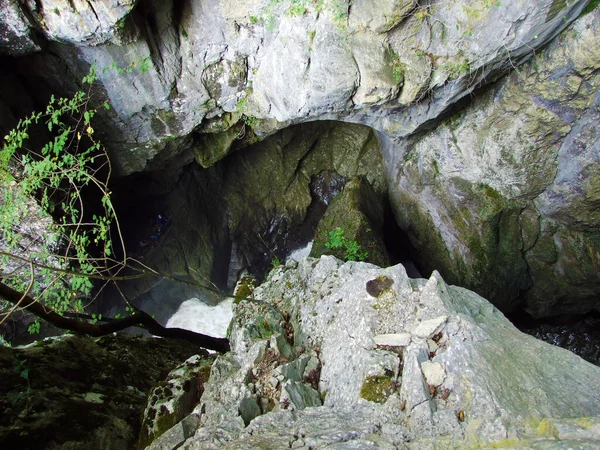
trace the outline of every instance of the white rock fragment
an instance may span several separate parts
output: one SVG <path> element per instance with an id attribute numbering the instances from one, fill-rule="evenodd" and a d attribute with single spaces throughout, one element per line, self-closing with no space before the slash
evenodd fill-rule
<path id="1" fill-rule="evenodd" d="M 448 316 L 443 315 L 436 318 L 423 321 L 412 330 L 411 335 L 422 338 L 427 338 L 433 335 L 437 332 L 439 332 L 442 326 L 447 320 Z"/>
<path id="2" fill-rule="evenodd" d="M 394 334 L 383 334 L 374 336 L 374 341 L 377 346 L 400 347 L 404 347 L 409 345 L 411 341 L 411 335 L 408 333 L 396 333 Z"/>
<path id="3" fill-rule="evenodd" d="M 427 344 L 430 352 L 435 352 L 437 351 L 439 347 L 437 343 L 432 339 L 427 339 Z"/>
<path id="4" fill-rule="evenodd" d="M 93 392 L 89 392 L 84 394 L 84 400 L 91 403 L 101 404 L 104 403 L 103 396 L 103 394 Z"/>
<path id="5" fill-rule="evenodd" d="M 424 361 L 421 365 L 421 369 L 425 378 L 426 378 L 428 384 L 437 387 L 441 385 L 445 379 L 446 375 L 445 370 L 442 364 L 438 362 Z"/>

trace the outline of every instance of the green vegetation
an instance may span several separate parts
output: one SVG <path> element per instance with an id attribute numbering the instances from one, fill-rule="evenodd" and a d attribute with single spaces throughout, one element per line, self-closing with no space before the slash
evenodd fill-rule
<path id="1" fill-rule="evenodd" d="M 587 5 L 582 12 L 582 16 L 587 14 L 593 11 L 598 8 L 599 5 L 600 7 L 600 0 L 591 0 Z"/>
<path id="2" fill-rule="evenodd" d="M 249 16 L 250 23 L 255 24 L 259 22 L 263 22 L 268 30 L 273 30 L 276 23 L 276 19 L 282 15 L 289 17 L 300 17 L 312 11 L 319 13 L 326 9 L 325 0 L 265 0 L 262 7 L 261 12 L 258 16 L 256 15 Z M 332 14 L 333 20 L 340 28 L 345 29 L 347 20 L 348 12 L 351 0 L 332 0 L 327 4 L 327 8 Z"/>
<path id="3" fill-rule="evenodd" d="M 389 58 L 389 62 L 392 72 L 392 76 L 395 83 L 398 84 L 402 82 L 404 78 L 404 74 L 406 70 L 405 64 L 401 61 L 400 57 L 394 50 L 390 48 L 388 52 Z"/>
<path id="4" fill-rule="evenodd" d="M 397 390 L 397 385 L 391 376 L 367 376 L 364 381 L 360 393 L 360 397 L 368 401 L 384 404 L 390 396 Z"/>
<path id="5" fill-rule="evenodd" d="M 51 97 L 45 109 L 23 118 L 4 138 L 0 152 L 0 317 L 3 322 L 17 310 L 26 309 L 38 318 L 29 327 L 30 333 L 40 333 L 40 318 L 61 328 L 98 336 L 108 334 L 134 326 L 140 326 L 159 336 L 181 338 L 205 347 L 221 351 L 229 350 L 228 341 L 199 334 L 164 328 L 149 315 L 134 306 L 122 295 L 130 315 L 123 318 L 108 319 L 99 314 L 85 315 L 85 307 L 94 301 L 94 286 L 100 290 L 112 282 L 120 293 L 118 281 L 153 276 L 168 277 L 157 272 L 128 255 L 108 187 L 112 170 L 106 149 L 96 137 L 93 125 L 98 109 L 111 110 L 108 102 L 95 103 L 93 97 L 94 85 L 99 78 L 96 68 L 93 64 L 88 74 L 83 78 L 81 90 L 66 98 Z M 136 70 L 143 73 L 150 68 L 150 58 L 145 58 L 122 69 L 113 64 L 105 70 L 114 69 L 118 75 Z"/>
<path id="6" fill-rule="evenodd" d="M 22 120 L 4 139 L 4 144 L 0 152 L 0 181 L 3 187 L 2 212 L 0 216 L 0 233 L 4 244 L 0 253 L 0 269 L 5 275 L 2 282 L 21 292 L 33 292 L 45 306 L 60 314 L 67 311 L 82 312 L 83 306 L 81 298 L 90 295 L 93 284 L 88 276 L 101 273 L 114 253 L 111 231 L 112 224 L 118 225 L 107 185 L 111 167 L 108 157 L 100 142 L 95 139 L 91 122 L 97 111 L 89 106 L 91 85 L 98 77 L 94 66 L 83 81 L 88 90 L 77 92 L 73 97 L 56 99 L 53 95 L 44 112 L 36 112 Z M 100 207 L 95 214 L 89 214 L 81 196 L 83 190 L 95 190 L 100 198 Z M 46 234 L 43 238 L 24 235 L 21 224 L 33 220 L 45 223 Z M 38 150 L 30 147 L 31 137 L 45 133 L 49 136 L 49 141 Z M 40 263 L 37 267 L 17 262 L 15 256 Z M 35 321 L 29 328 L 32 333 L 39 332 L 39 322 Z M 28 243 L 27 252 L 20 250 Z M 106 101 L 102 107 L 110 109 Z M 97 253 L 93 256 L 89 253 L 92 249 Z M 33 287 L 35 279 L 40 287 Z"/>
<path id="7" fill-rule="evenodd" d="M 470 63 L 466 57 L 459 51 L 455 59 L 448 60 L 444 62 L 439 66 L 442 71 L 447 73 L 450 78 L 457 78 L 461 76 L 465 75 L 471 71 Z"/>
<path id="8" fill-rule="evenodd" d="M 344 235 L 344 231 L 341 227 L 337 227 L 336 229 L 330 232 L 329 239 L 325 244 L 326 247 L 330 249 L 342 249 L 344 252 L 344 258 L 348 261 L 364 261 L 368 256 L 368 251 L 362 251 L 361 246 L 354 240 L 348 240 Z"/>
<path id="9" fill-rule="evenodd" d="M 273 327 L 271 325 L 266 319 L 264 319 L 256 323 L 256 328 L 261 339 L 269 339 L 274 333 Z"/>

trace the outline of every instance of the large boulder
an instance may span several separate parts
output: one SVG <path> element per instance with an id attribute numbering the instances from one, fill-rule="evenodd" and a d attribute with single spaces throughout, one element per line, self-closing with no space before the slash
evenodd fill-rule
<path id="1" fill-rule="evenodd" d="M 595 387 L 600 380 L 600 368 L 563 349 L 552 346 L 518 331 L 499 310 L 475 293 L 445 283 L 437 272 L 429 280 L 408 278 L 402 265 L 383 269 L 367 263 L 342 262 L 328 255 L 317 260 L 310 258 L 275 269 L 264 284 L 254 289 L 254 300 L 238 303 L 230 331 L 232 352 L 217 358 L 204 394 L 194 413 L 200 416 L 200 424 L 193 437 L 170 443 L 185 449 L 309 447 L 314 448 L 461 448 L 472 447 L 563 448 L 578 446 L 589 449 L 600 444 L 600 395 Z"/>
<path id="2" fill-rule="evenodd" d="M 343 193 L 332 200 L 316 229 L 314 242 L 312 246 L 310 256 L 318 257 L 324 254 L 333 255 L 343 260 L 366 261 L 384 267 L 389 265 L 389 259 L 383 238 L 383 222 L 384 216 L 383 205 L 368 182 L 363 179 L 352 179 L 345 184 Z"/>
<path id="3" fill-rule="evenodd" d="M 171 371 L 168 376 L 154 387 L 148 396 L 148 402 L 144 411 L 138 444 L 138 448 L 144 448 L 159 437 L 166 431 L 178 424 L 191 413 L 194 407 L 200 400 L 204 391 L 204 383 L 209 379 L 212 360 L 200 355 L 194 355 Z"/>

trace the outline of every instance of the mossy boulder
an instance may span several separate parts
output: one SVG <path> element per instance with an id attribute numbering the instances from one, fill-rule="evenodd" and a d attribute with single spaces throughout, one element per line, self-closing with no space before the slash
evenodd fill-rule
<path id="1" fill-rule="evenodd" d="M 194 355 L 169 373 L 168 377 L 157 385 L 151 392 L 144 413 L 138 444 L 138 448 L 145 448 L 161 435 L 190 414 L 199 401 L 204 391 L 204 383 L 209 379 L 211 365 L 214 359 L 199 355 Z"/>
<path id="2" fill-rule="evenodd" d="M 331 202 L 325 214 L 319 223 L 310 256 L 319 257 L 324 254 L 329 254 L 343 260 L 363 260 L 384 267 L 389 265 L 389 259 L 382 236 L 383 216 L 383 207 L 381 202 L 371 186 L 366 180 L 356 178 L 347 183 L 342 194 Z M 343 234 L 341 246 L 331 245 L 336 235 L 340 235 L 340 229 Z M 349 248 L 353 244 L 358 244 L 358 248 Z"/>
<path id="3" fill-rule="evenodd" d="M 0 448 L 9 449 L 57 449 L 94 450 L 133 448 L 139 430 L 140 420 L 147 394 L 154 384 L 165 377 L 168 370 L 199 351 L 196 346 L 183 342 L 164 339 L 149 339 L 121 333 L 96 339 L 68 335 L 36 342 L 25 347 L 8 348 L 0 346 L 0 411 Z"/>

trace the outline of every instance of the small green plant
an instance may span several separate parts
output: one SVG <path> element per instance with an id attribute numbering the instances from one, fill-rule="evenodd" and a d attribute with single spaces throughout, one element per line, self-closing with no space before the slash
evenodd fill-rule
<path id="1" fill-rule="evenodd" d="M 93 314 L 92 315 L 92 323 L 96 324 L 97 322 L 102 320 L 102 314 L 97 314 L 99 315 Z"/>
<path id="2" fill-rule="evenodd" d="M 368 256 L 368 251 L 362 251 L 361 246 L 354 240 L 347 239 L 344 235 L 344 230 L 340 227 L 338 227 L 330 232 L 329 239 L 325 244 L 326 247 L 330 249 L 340 249 L 344 251 L 344 258 L 348 261 L 364 261 Z"/>
<path id="3" fill-rule="evenodd" d="M 307 11 L 307 7 L 306 2 L 305 0 L 291 0 L 290 2 L 291 4 L 287 12 L 288 16 L 300 16 L 304 15 Z"/>
<path id="4" fill-rule="evenodd" d="M 404 80 L 404 74 L 406 70 L 406 65 L 401 61 L 400 57 L 393 49 L 389 49 L 389 63 L 392 70 L 392 76 L 395 83 L 398 84 Z"/>
<path id="5" fill-rule="evenodd" d="M 271 265 L 273 269 L 275 269 L 281 266 L 281 262 L 279 258 L 280 257 L 274 256 L 271 262 Z"/>
<path id="6" fill-rule="evenodd" d="M 588 4 L 584 9 L 582 12 L 582 16 L 587 14 L 593 11 L 600 6 L 600 0 L 593 0 L 588 3 Z"/>
<path id="7" fill-rule="evenodd" d="M 274 331 L 271 326 L 269 322 L 265 319 L 261 320 L 263 321 L 260 321 L 256 324 L 260 335 L 263 338 L 269 338 L 273 335 Z"/>
<path id="8" fill-rule="evenodd" d="M 465 75 L 471 71 L 470 63 L 460 50 L 455 60 L 449 60 L 439 65 L 442 71 L 447 73 L 449 78 L 453 79 Z"/>
<path id="9" fill-rule="evenodd" d="M 14 406 L 22 399 L 27 399 L 31 391 L 29 376 L 30 369 L 25 367 L 26 359 L 22 360 L 16 359 L 13 364 L 13 368 L 12 369 L 13 373 L 18 374 L 20 378 L 24 380 L 27 384 L 27 389 L 19 392 L 18 394 L 11 398 L 11 402 Z"/>
<path id="10" fill-rule="evenodd" d="M 40 330 L 41 323 L 40 323 L 39 319 L 36 318 L 36 320 L 28 326 L 28 331 L 31 335 L 35 334 L 39 334 Z"/>
<path id="11" fill-rule="evenodd" d="M 247 126 L 248 126 L 252 129 L 253 129 L 258 125 L 259 119 L 256 118 L 256 117 L 243 114 L 242 118 Z"/>

